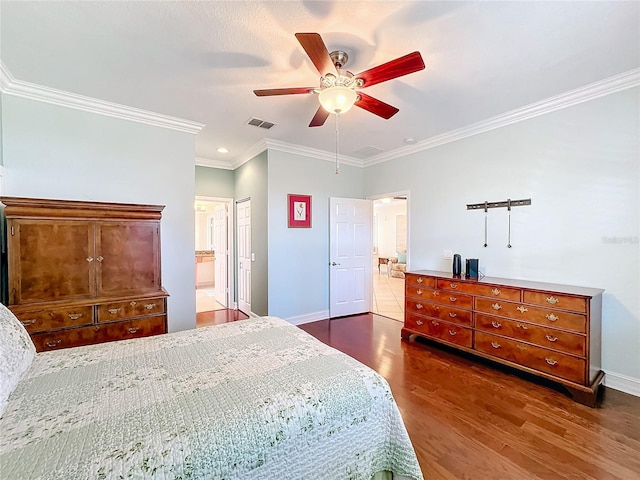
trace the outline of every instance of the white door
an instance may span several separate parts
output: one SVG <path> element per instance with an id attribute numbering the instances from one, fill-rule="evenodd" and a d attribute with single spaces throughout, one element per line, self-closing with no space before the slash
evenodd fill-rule
<path id="1" fill-rule="evenodd" d="M 227 271 L 228 267 L 227 230 L 228 226 L 227 203 L 221 203 L 215 207 L 214 212 L 213 235 L 213 249 L 215 253 L 214 274 L 215 296 L 216 301 L 226 307 L 228 307 Z"/>
<path id="2" fill-rule="evenodd" d="M 330 256 L 329 260 L 330 270 L 330 318 L 363 313 L 371 311 L 372 283 L 372 202 L 368 200 L 339 198 L 330 198 Z"/>
<path id="3" fill-rule="evenodd" d="M 245 200 L 237 204 L 237 231 L 238 253 L 238 271 L 237 275 L 238 281 L 238 309 L 248 315 L 251 310 L 251 200 Z"/>

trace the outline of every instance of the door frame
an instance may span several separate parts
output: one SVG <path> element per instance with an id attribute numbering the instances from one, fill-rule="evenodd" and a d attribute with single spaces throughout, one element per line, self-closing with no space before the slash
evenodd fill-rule
<path id="1" fill-rule="evenodd" d="M 237 305 L 235 301 L 235 274 L 234 265 L 235 251 L 234 240 L 235 236 L 234 225 L 234 200 L 231 198 L 204 196 L 199 195 L 195 196 L 195 201 L 204 201 L 225 203 L 227 207 L 228 220 L 227 233 L 227 249 L 228 253 L 227 262 L 227 302 L 228 308 L 237 309 Z"/>
<path id="2" fill-rule="evenodd" d="M 237 243 L 239 241 L 238 230 L 238 219 L 240 218 L 238 214 L 238 206 L 248 201 L 250 205 L 250 217 L 249 226 L 252 226 L 252 218 L 253 212 L 251 204 L 252 200 L 251 196 L 234 201 L 234 206 L 236 214 L 236 221 L 233 228 L 236 234 L 235 238 Z M 240 282 L 240 266 L 239 249 L 236 244 L 236 254 L 234 257 L 234 269 L 236 281 Z M 240 286 L 236 285 L 237 289 L 236 289 L 238 297 L 234 297 L 235 299 L 234 306 L 235 304 L 235 309 L 240 310 L 240 301 L 239 297 L 240 293 Z M 250 317 L 256 316 L 252 313 L 251 306 L 251 298 L 248 304 L 249 308 L 247 312 L 242 311 Z M 251 244 L 249 254 L 250 258 L 249 262 L 253 262 L 252 246 Z M 250 290 L 249 293 L 251 296 L 252 281 L 249 286 Z M 251 265 L 251 270 L 253 270 L 253 265 Z M 250 242 L 252 240 L 251 235 Z"/>

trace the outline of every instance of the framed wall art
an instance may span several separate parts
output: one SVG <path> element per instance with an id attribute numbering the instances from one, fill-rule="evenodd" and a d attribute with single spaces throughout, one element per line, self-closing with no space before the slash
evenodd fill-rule
<path id="1" fill-rule="evenodd" d="M 288 194 L 288 228 L 311 228 L 311 195 L 306 195 Z"/>

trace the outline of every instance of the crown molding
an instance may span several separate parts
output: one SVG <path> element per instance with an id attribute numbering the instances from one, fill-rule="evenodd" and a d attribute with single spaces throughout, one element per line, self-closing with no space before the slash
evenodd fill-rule
<path id="1" fill-rule="evenodd" d="M 2 93 L 83 111 L 170 129 L 192 134 L 196 134 L 203 128 L 204 124 L 134 108 L 47 87 L 15 79 L 0 60 L 0 86 Z"/>
<path id="2" fill-rule="evenodd" d="M 195 165 L 199 166 L 215 168 L 219 169 L 232 170 L 236 168 L 232 162 L 223 160 L 212 159 L 201 157 L 195 157 Z"/>
<path id="3" fill-rule="evenodd" d="M 367 159 L 363 162 L 365 167 L 371 166 L 459 140 L 478 134 L 506 126 L 549 113 L 602 97 L 628 89 L 640 86 L 640 69 L 635 69 L 567 92 L 505 113 L 465 127 L 447 132 L 441 135 L 432 137 L 409 146 L 399 148 Z"/>

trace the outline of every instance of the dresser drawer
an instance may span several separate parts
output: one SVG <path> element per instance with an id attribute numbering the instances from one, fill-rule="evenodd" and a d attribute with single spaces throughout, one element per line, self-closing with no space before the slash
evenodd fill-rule
<path id="1" fill-rule="evenodd" d="M 525 303 L 535 304 L 547 307 L 584 313 L 587 313 L 587 299 L 583 297 L 578 297 L 553 293 L 547 293 L 536 291 L 525 290 L 523 299 Z"/>
<path id="2" fill-rule="evenodd" d="M 467 309 L 471 310 L 473 303 L 473 297 L 469 295 L 466 295 L 439 290 L 433 290 L 432 297 L 432 301 L 442 304 L 447 305 L 454 306 L 458 308 Z"/>
<path id="3" fill-rule="evenodd" d="M 520 342 L 476 331 L 475 336 L 475 350 L 540 371 L 584 385 L 585 381 L 585 360 L 539 347 L 525 344 Z"/>
<path id="4" fill-rule="evenodd" d="M 422 317 L 411 313 L 407 313 L 405 319 L 405 327 L 423 336 L 440 340 L 469 348 L 472 346 L 472 332 L 470 328 L 467 328 L 447 322 L 429 318 Z"/>
<path id="5" fill-rule="evenodd" d="M 472 315 L 471 311 L 459 309 L 437 304 L 427 301 L 407 299 L 406 304 L 407 311 L 416 313 L 422 315 L 437 318 L 445 321 L 459 324 L 469 326 L 471 325 L 471 319 Z"/>
<path id="6" fill-rule="evenodd" d="M 93 322 L 93 306 L 86 306 L 55 308 L 47 308 L 38 310 L 24 311 L 18 308 L 13 312 L 16 316 L 23 324 L 29 333 L 34 333 L 44 331 L 84 325 L 91 325 Z"/>
<path id="7" fill-rule="evenodd" d="M 405 297 L 410 297 L 420 299 L 431 299 L 434 295 L 435 290 L 424 286 L 420 286 L 412 284 L 407 283 L 405 286 Z"/>
<path id="8" fill-rule="evenodd" d="M 485 285 L 469 282 L 458 281 L 451 279 L 437 279 L 437 289 L 446 290 L 452 292 L 458 292 L 487 297 L 519 301 L 520 299 L 520 290 L 516 288 L 512 288 L 499 286 Z"/>
<path id="9" fill-rule="evenodd" d="M 165 315 L 148 318 L 86 327 L 76 328 L 54 332 L 32 334 L 32 339 L 38 352 L 78 346 L 123 339 L 141 337 L 165 333 Z"/>
<path id="10" fill-rule="evenodd" d="M 405 276 L 405 284 L 413 285 L 430 288 L 435 288 L 435 278 L 427 276 L 423 276 L 414 274 L 406 273 Z"/>
<path id="11" fill-rule="evenodd" d="M 517 303 L 494 300 L 483 298 L 477 298 L 475 307 L 476 311 L 507 317 L 516 320 L 521 320 L 545 326 L 551 326 L 555 328 L 569 330 L 580 333 L 586 333 L 586 316 L 578 314 L 549 309 Z"/>
<path id="12" fill-rule="evenodd" d="M 97 306 L 97 319 L 98 323 L 115 321 L 116 320 L 165 313 L 165 306 L 164 298 L 153 298 L 149 299 L 135 300 L 130 301 L 101 304 Z"/>
<path id="13" fill-rule="evenodd" d="M 523 322 L 519 322 L 489 315 L 479 314 L 475 314 L 475 325 L 476 329 L 483 330 L 493 334 L 505 336 L 542 346 L 547 348 L 564 352 L 584 357 L 586 349 L 586 337 L 582 335 L 546 328 L 533 324 Z"/>

